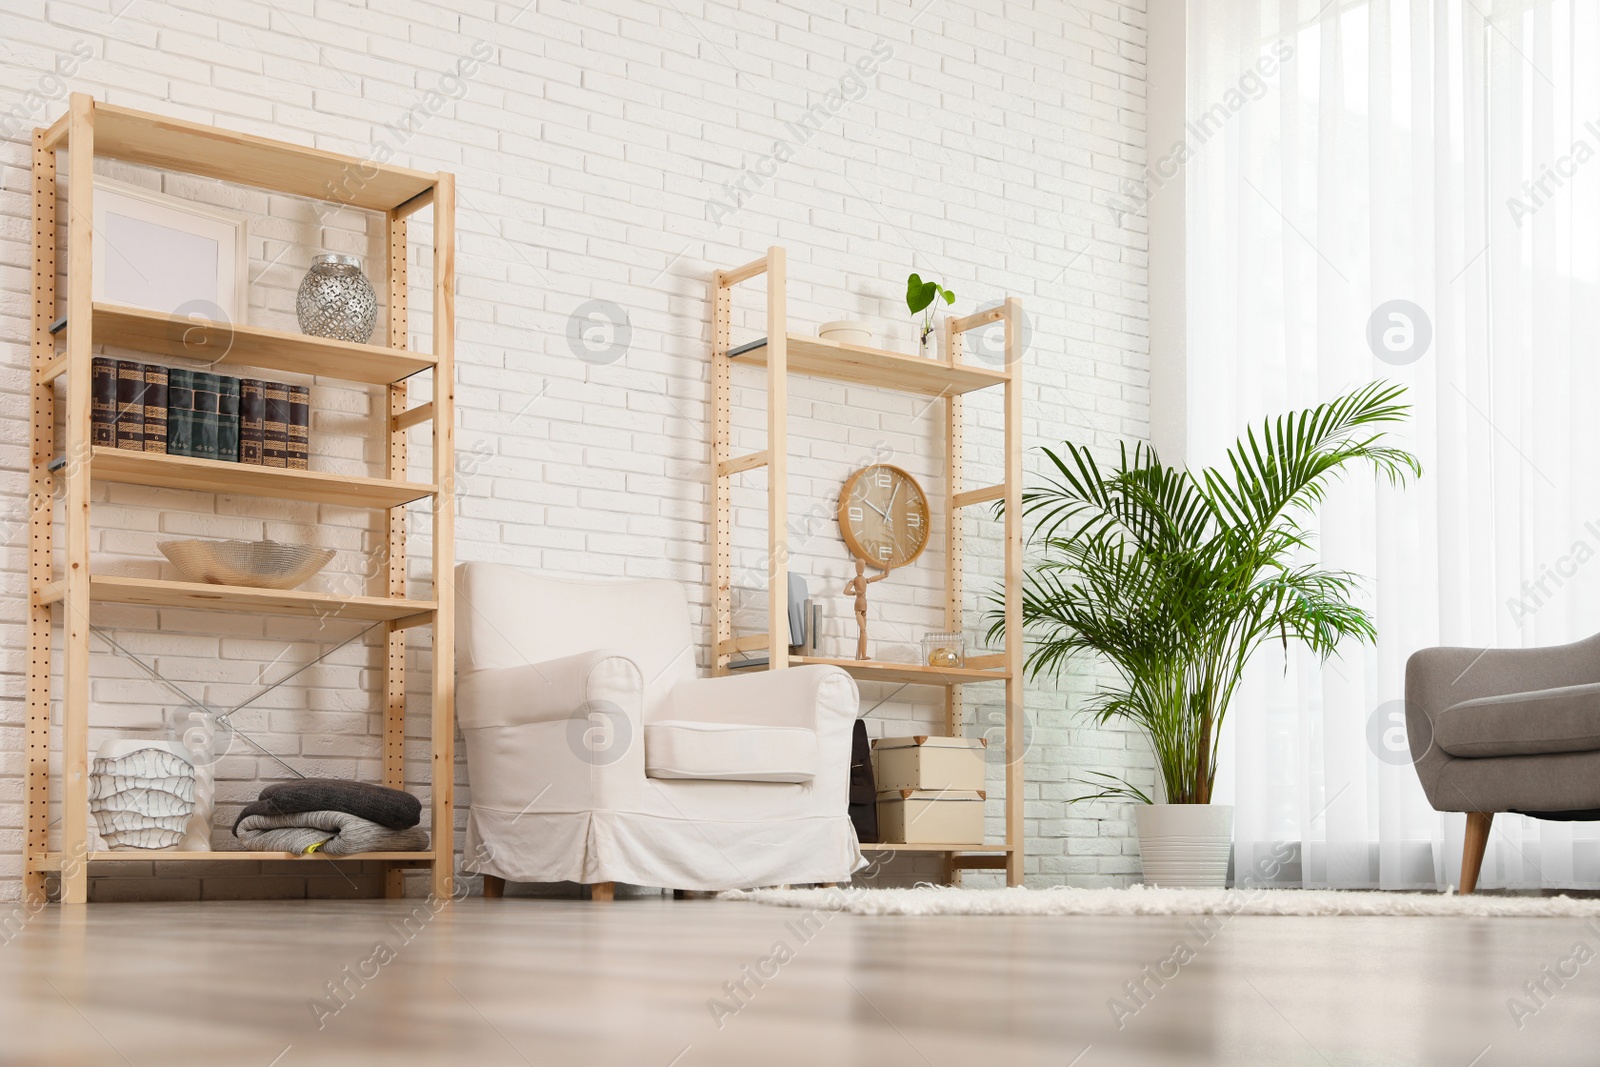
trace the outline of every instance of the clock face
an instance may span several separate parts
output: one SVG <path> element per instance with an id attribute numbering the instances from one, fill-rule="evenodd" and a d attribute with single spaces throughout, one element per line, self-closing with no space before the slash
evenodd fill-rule
<path id="1" fill-rule="evenodd" d="M 921 488 L 909 474 L 894 466 L 879 464 L 858 470 L 847 479 L 840 496 L 838 515 L 843 536 L 851 551 L 870 565 L 882 569 L 903 567 L 917 558 L 926 546 L 929 535 L 929 511 L 926 497 Z"/>

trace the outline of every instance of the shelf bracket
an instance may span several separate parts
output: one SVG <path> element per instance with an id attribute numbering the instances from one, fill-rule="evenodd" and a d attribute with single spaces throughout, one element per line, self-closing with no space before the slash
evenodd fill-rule
<path id="1" fill-rule="evenodd" d="M 767 651 L 769 644 L 768 634 L 762 633 L 719 641 L 717 651 L 719 655 L 728 655 L 739 652 L 758 651 Z"/>
<path id="2" fill-rule="evenodd" d="M 717 272 L 717 285 L 722 288 L 727 288 L 764 273 L 768 270 L 769 258 L 765 256 L 732 270 Z"/>
<path id="3" fill-rule="evenodd" d="M 1002 499 L 1005 494 L 1005 485 L 1000 484 L 957 493 L 952 496 L 951 501 L 953 507 L 960 508 L 989 501 Z"/>
<path id="4" fill-rule="evenodd" d="M 393 420 L 393 428 L 396 432 L 405 430 L 420 423 L 431 420 L 434 415 L 434 404 L 430 401 L 408 409 L 395 416 Z"/>
<path id="5" fill-rule="evenodd" d="M 757 452 L 723 461 L 717 464 L 717 477 L 724 478 L 744 471 L 767 466 L 771 455 L 767 449 Z"/>
<path id="6" fill-rule="evenodd" d="M 960 334 L 992 323 L 1001 321 L 1005 316 L 1005 308 L 1001 306 L 978 312 L 962 317 L 949 320 L 948 330 L 952 334 Z"/>

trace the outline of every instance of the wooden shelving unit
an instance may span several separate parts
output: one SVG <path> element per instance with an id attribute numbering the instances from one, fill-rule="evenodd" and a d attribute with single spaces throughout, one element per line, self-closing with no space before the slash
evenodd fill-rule
<path id="1" fill-rule="evenodd" d="M 386 896 L 403 894 L 403 869 L 430 868 L 432 892 L 443 900 L 450 896 L 453 855 L 454 616 L 449 586 L 453 562 L 453 510 L 439 486 L 406 480 L 407 429 L 431 422 L 433 470 L 448 478 L 454 467 L 454 180 L 451 174 L 419 172 L 109 105 L 73 93 L 67 113 L 33 135 L 33 290 L 25 892 L 29 902 L 45 900 L 47 874 L 58 873 L 62 904 L 86 903 L 90 868 L 103 863 L 291 860 L 382 861 Z M 405 630 L 420 624 L 433 626 L 431 726 L 431 843 L 429 851 L 304 858 L 281 852 L 88 851 L 89 623 L 96 602 L 385 623 L 383 785 L 405 786 Z M 384 213 L 386 230 L 388 334 L 385 344 L 353 344 L 257 327 L 183 319 L 92 301 L 93 161 L 99 155 Z M 100 343 L 158 356 L 321 376 L 382 387 L 386 423 L 384 476 L 376 479 L 91 447 L 91 347 Z M 96 480 L 379 510 L 388 550 L 383 596 L 353 596 L 201 584 L 91 573 L 89 485 Z M 434 240 L 432 353 L 408 351 L 407 218 L 431 205 Z M 406 598 L 405 504 L 432 498 L 435 601 Z M 56 610 L 65 631 L 62 702 L 62 830 L 59 850 L 49 849 L 52 635 Z M 66 293 L 57 293 L 57 153 L 68 153 Z M 54 499 L 64 497 L 64 573 L 53 573 Z M 433 400 L 409 407 L 406 379 L 425 370 L 433 373 Z M 58 406 L 64 406 L 65 465 L 54 471 Z"/>
<path id="2" fill-rule="evenodd" d="M 878 348 L 833 342 L 791 332 L 787 314 L 785 251 L 776 245 L 761 258 L 732 270 L 715 272 L 711 285 L 713 465 L 713 540 L 712 577 L 714 674 L 727 673 L 732 654 L 765 650 L 769 670 L 817 662 L 841 666 L 858 680 L 943 687 L 946 734 L 955 735 L 961 726 L 961 686 L 998 681 L 1005 686 L 1005 841 L 997 844 L 868 844 L 864 851 L 942 853 L 947 879 L 955 882 L 963 869 L 1004 869 L 1008 884 L 1021 885 L 1024 865 L 1023 654 L 1021 599 L 1023 529 L 1021 523 L 1021 303 L 1009 297 L 1002 307 L 940 322 L 941 359 L 929 359 Z M 787 376 L 793 373 L 942 398 L 945 422 L 945 630 L 962 630 L 964 544 L 958 514 L 963 507 L 1004 500 L 1004 649 L 1000 653 L 970 658 L 962 668 L 936 668 L 916 664 L 788 655 L 786 590 L 789 552 L 787 545 Z M 768 632 L 734 638 L 731 591 L 732 479 L 743 472 L 765 467 L 768 473 Z M 1004 389 L 1004 483 L 965 490 L 963 486 L 963 394 L 990 387 Z M 767 448 L 738 458 L 731 454 L 731 371 L 738 364 L 766 367 Z M 766 336 L 755 342 L 734 347 L 731 337 L 731 301 L 738 284 L 766 275 Z M 961 362 L 963 334 L 999 322 L 1004 324 L 1004 369 L 978 367 Z"/>

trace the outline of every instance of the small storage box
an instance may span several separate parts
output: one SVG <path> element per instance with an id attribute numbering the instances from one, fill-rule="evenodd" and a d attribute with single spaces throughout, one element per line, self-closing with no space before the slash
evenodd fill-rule
<path id="1" fill-rule="evenodd" d="M 877 801 L 880 841 L 885 843 L 974 845 L 983 843 L 985 795 L 984 791 L 929 791 L 905 789 L 891 792 L 879 792 Z"/>
<path id="2" fill-rule="evenodd" d="M 985 771 L 984 754 L 987 739 L 958 737 L 914 736 L 876 739 L 873 743 L 876 789 L 881 792 L 904 790 L 948 790 L 979 791 L 985 789 Z"/>

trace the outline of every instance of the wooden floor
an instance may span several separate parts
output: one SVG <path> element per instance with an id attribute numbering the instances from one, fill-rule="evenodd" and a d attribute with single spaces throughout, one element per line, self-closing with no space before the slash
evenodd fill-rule
<path id="1" fill-rule="evenodd" d="M 1007 1064 L 1161 1067 L 1166 1064 L 1479 1067 L 1600 1063 L 1600 959 L 1579 968 L 1538 1005 L 1522 987 L 1547 965 L 1558 972 L 1579 941 L 1600 950 L 1600 935 L 1574 921 L 1238 917 L 1202 940 L 1183 918 L 879 918 L 807 913 L 720 901 L 638 899 L 597 906 L 573 900 L 468 900 L 434 917 L 420 901 L 122 904 L 47 910 L 0 934 L 0 1063 L 185 1067 L 397 1064 L 687 1066 L 708 1064 L 905 1065 L 912 1067 Z M 1125 988 L 1167 959 L 1180 939 L 1198 951 L 1139 1004 Z M 1514 1022 L 1506 1002 L 1515 996 L 1537 1011 Z M 1126 1008 L 1120 1030 L 1107 1003 L 1115 997 Z"/>

